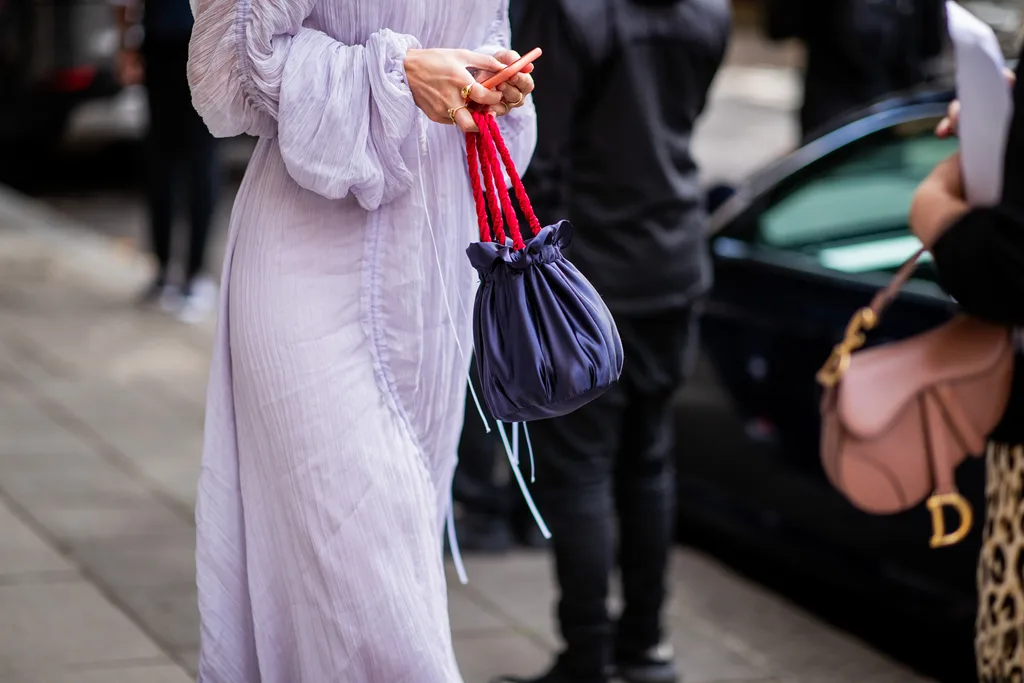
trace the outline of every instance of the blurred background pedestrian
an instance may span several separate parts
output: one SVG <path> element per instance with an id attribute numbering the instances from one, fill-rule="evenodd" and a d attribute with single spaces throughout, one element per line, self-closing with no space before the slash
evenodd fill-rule
<path id="1" fill-rule="evenodd" d="M 188 322 L 197 322 L 213 312 L 216 286 L 205 274 L 206 256 L 219 189 L 221 172 L 217 143 L 193 107 L 186 74 L 186 69 L 193 18 L 188 0 L 122 0 L 119 22 L 122 44 L 118 67 L 121 80 L 124 85 L 144 84 L 148 99 L 149 125 L 146 143 L 147 175 L 147 203 L 150 245 L 156 264 L 155 278 L 141 297 L 144 304 L 154 304 Z M 188 240 L 180 273 L 173 272 L 172 265 L 175 243 L 176 214 L 186 197 L 188 208 Z"/>
<path id="2" fill-rule="evenodd" d="M 566 647 L 550 670 L 537 678 L 500 677 L 497 682 L 603 683 L 613 669 L 626 682 L 677 680 L 672 649 L 663 641 L 662 611 L 666 598 L 666 571 L 675 528 L 672 400 L 685 379 L 696 345 L 697 307 L 712 283 L 705 237 L 706 213 L 691 145 L 695 121 L 704 108 L 711 83 L 724 58 L 732 26 L 729 0 L 525 0 L 514 42 L 520 52 L 541 44 L 546 52 L 537 90 L 538 146 L 524 181 L 543 225 L 567 217 L 577 229 L 569 255 L 576 267 L 595 285 L 614 315 L 623 341 L 625 364 L 621 381 L 600 398 L 569 415 L 530 424 L 537 465 L 536 489 L 541 509 L 551 529 L 559 590 L 558 620 Z M 618 557 L 625 605 L 615 625 L 608 612 L 609 582 Z"/>
<path id="3" fill-rule="evenodd" d="M 823 126 L 883 96 L 927 82 L 932 76 L 931 63 L 942 51 L 946 34 L 943 0 L 765 0 L 766 33 L 774 40 L 796 39 L 805 46 L 804 97 L 800 113 L 802 135 L 806 141 L 820 132 Z"/>

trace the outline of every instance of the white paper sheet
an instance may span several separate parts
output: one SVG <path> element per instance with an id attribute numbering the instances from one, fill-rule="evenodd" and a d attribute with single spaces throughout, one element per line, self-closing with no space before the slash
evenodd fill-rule
<path id="1" fill-rule="evenodd" d="M 991 206 L 1001 199 L 1005 145 L 1013 107 L 1011 92 L 1004 73 L 1005 63 L 997 38 L 989 26 L 952 0 L 947 0 L 948 26 L 955 54 L 957 91 L 961 106 L 958 130 L 962 169 L 968 203 L 977 206 Z"/>

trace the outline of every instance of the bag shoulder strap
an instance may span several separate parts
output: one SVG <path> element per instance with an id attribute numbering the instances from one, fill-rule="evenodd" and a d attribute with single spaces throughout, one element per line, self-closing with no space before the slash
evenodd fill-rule
<path id="1" fill-rule="evenodd" d="M 849 367 L 853 352 L 861 348 L 866 341 L 865 333 L 877 326 L 883 313 L 897 296 L 916 269 L 927 248 L 922 247 L 898 269 L 889 284 L 875 295 L 867 306 L 858 310 L 848 324 L 843 338 L 834 348 L 824 365 L 817 374 L 817 382 L 827 388 L 835 387 L 842 379 Z"/>
<path id="2" fill-rule="evenodd" d="M 915 271 L 921 259 L 927 251 L 923 246 L 899 268 L 888 285 L 876 294 L 869 305 L 869 309 L 873 312 L 876 318 L 880 318 L 884 311 L 898 295 L 899 293 Z"/>

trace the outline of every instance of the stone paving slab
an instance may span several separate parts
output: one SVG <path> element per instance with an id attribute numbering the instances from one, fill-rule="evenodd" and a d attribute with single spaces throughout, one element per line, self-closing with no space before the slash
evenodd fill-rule
<path id="1" fill-rule="evenodd" d="M 74 563 L 50 544 L 0 496 L 0 659 L 0 681 L 7 683 L 61 683 L 103 681 L 108 683 L 142 681 L 178 683 L 188 680 L 183 669 L 173 664 L 161 648 L 79 572 Z"/>
<path id="2" fill-rule="evenodd" d="M 195 602 L 192 509 L 202 427 L 202 399 L 211 327 L 188 327 L 130 309 L 130 299 L 146 270 L 111 243 L 54 228 L 64 219 L 0 190 L 0 616 L 0 681 L 18 683 L 79 681 L 180 683 L 195 673 L 198 617 Z M 666 613 L 688 683 L 924 683 L 919 677 L 697 552 L 682 550 L 673 558 L 673 599 Z M 456 649 L 467 683 L 478 683 L 499 672 L 531 673 L 545 666 L 558 644 L 551 621 L 553 594 L 549 559 L 543 554 L 521 553 L 499 558 L 469 557 L 470 586 L 451 582 L 451 616 Z"/>

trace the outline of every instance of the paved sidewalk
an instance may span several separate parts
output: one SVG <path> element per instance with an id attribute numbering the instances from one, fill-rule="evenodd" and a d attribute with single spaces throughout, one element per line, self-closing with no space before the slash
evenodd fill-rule
<path id="1" fill-rule="evenodd" d="M 0 188 L 0 615 L 0 682 L 18 683 L 185 683 L 194 672 L 198 647 L 192 511 L 200 452 L 204 386 L 212 327 L 188 327 L 130 308 L 130 297 L 144 281 L 147 265 L 132 253 Z M 919 678 L 698 553 L 681 550 L 674 561 L 674 598 L 669 611 L 673 636 L 688 683 L 924 683 Z M 481 683 L 498 671 L 533 672 L 545 664 L 556 644 L 550 620 L 552 593 L 549 568 L 544 555 L 520 554 L 505 558 L 469 560 L 470 586 L 452 586 L 451 609 L 457 649 L 467 683 Z"/>

